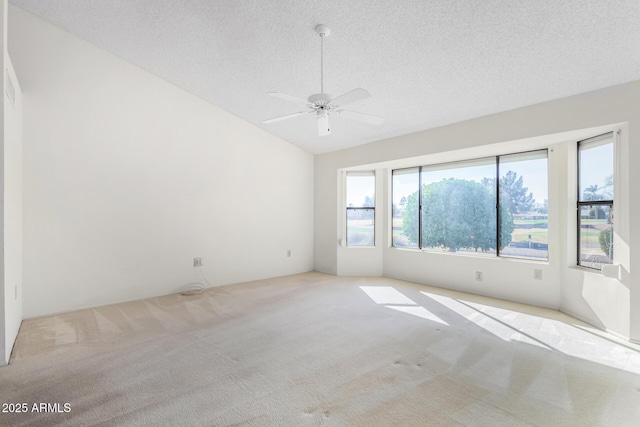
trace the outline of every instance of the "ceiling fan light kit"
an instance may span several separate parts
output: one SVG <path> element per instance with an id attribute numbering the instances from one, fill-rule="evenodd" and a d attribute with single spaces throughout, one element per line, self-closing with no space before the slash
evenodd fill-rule
<path id="1" fill-rule="evenodd" d="M 350 103 L 365 99 L 371 96 L 369 92 L 361 88 L 357 88 L 336 97 L 324 92 L 324 40 L 330 33 L 330 29 L 323 24 L 319 24 L 314 28 L 321 40 L 321 52 L 320 93 L 312 94 L 305 100 L 289 95 L 278 92 L 267 92 L 268 95 L 307 106 L 307 111 L 301 111 L 265 120 L 261 123 L 266 124 L 273 123 L 311 113 L 316 113 L 318 128 L 318 135 L 322 137 L 331 133 L 329 118 L 330 113 L 334 113 L 338 116 L 361 121 L 367 123 L 377 125 L 382 124 L 384 119 L 377 116 L 342 109 L 341 107 Z"/>
<path id="2" fill-rule="evenodd" d="M 325 111 L 318 111 L 317 113 L 318 135 L 321 136 L 329 135 L 330 133 L 329 117 L 327 112 Z"/>

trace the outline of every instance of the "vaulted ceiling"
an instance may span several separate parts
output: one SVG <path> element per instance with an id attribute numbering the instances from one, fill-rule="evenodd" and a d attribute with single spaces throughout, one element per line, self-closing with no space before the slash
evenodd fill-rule
<path id="1" fill-rule="evenodd" d="M 392 1 L 378 0 L 188 0 L 10 0 L 14 4 L 310 152 L 321 153 L 344 148 L 640 79 L 640 1 L 636 0 L 400 0 Z M 320 39 L 313 29 L 319 23 L 329 26 L 332 34 L 325 40 L 324 91 L 337 95 L 358 87 L 366 88 L 373 96 L 349 105 L 350 110 L 382 116 L 386 121 L 379 127 L 342 117 L 331 117 L 332 135 L 319 137 L 313 113 L 271 124 L 262 124 L 262 120 L 301 110 L 297 104 L 265 95 L 276 90 L 303 99 L 320 91 Z"/>

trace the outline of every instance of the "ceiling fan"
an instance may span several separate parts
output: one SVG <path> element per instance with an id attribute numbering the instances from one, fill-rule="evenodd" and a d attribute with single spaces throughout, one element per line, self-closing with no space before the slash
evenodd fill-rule
<path id="1" fill-rule="evenodd" d="M 338 116 L 349 118 L 376 125 L 382 124 L 384 119 L 378 116 L 341 109 L 343 106 L 372 96 L 367 90 L 361 88 L 357 88 L 336 97 L 324 92 L 324 88 L 323 71 L 324 67 L 323 63 L 324 39 L 330 34 L 330 30 L 327 26 L 320 24 L 315 27 L 315 31 L 320 36 L 321 42 L 321 92 L 308 97 L 306 101 L 296 97 L 278 92 L 267 92 L 268 95 L 301 104 L 307 107 L 307 111 L 301 111 L 262 121 L 263 124 L 268 124 L 292 118 L 306 114 L 316 113 L 318 126 L 318 136 L 330 135 L 331 131 L 329 121 L 329 114 L 334 113 Z"/>

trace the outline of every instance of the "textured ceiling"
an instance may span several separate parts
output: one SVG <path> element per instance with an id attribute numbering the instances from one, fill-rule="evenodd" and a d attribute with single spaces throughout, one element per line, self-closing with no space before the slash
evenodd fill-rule
<path id="1" fill-rule="evenodd" d="M 627 82 L 640 79 L 640 0 L 393 0 L 303 0 L 190 0 L 11 0 L 10 2 L 238 116 L 313 153 L 326 152 Z M 325 91 L 337 95 L 360 86 L 370 91 L 373 97 L 350 105 L 350 110 L 382 116 L 387 120 L 381 127 L 332 116 L 332 135 L 318 138 L 314 115 L 306 115 L 268 125 L 260 124 L 264 119 L 299 111 L 299 105 L 265 95 L 272 90 L 305 99 L 320 89 L 320 41 L 313 28 L 320 23 L 330 26 L 331 34 L 325 41 Z"/>

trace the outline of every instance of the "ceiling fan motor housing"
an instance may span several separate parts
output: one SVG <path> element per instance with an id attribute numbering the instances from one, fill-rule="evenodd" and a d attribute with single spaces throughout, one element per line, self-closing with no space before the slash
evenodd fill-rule
<path id="1" fill-rule="evenodd" d="M 333 95 L 325 93 L 320 93 L 318 94 L 314 94 L 308 97 L 308 101 L 313 104 L 317 106 L 325 105 L 329 105 L 329 101 L 333 99 Z"/>

